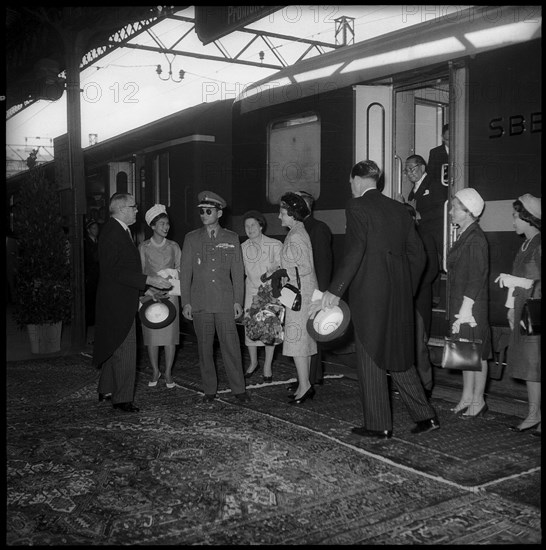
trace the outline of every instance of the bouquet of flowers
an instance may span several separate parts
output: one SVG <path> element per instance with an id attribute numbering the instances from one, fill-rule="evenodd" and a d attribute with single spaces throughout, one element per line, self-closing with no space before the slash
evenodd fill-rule
<path id="1" fill-rule="evenodd" d="M 274 345 L 283 341 L 284 334 L 283 330 L 284 310 L 284 306 L 272 294 L 271 282 L 269 281 L 259 286 L 258 292 L 253 298 L 250 308 L 246 310 L 243 321 L 248 337 L 254 341 L 259 340 L 268 345 Z"/>

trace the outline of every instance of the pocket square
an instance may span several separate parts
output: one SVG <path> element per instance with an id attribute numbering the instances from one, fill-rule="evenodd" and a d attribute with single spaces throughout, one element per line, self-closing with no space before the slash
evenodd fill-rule
<path id="1" fill-rule="evenodd" d="M 431 193 L 430 192 L 428 189 L 424 191 L 423 196 L 425 196 Z"/>

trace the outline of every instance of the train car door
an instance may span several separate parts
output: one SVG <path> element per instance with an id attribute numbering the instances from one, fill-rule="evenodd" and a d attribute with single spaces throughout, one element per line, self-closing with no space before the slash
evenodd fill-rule
<path id="1" fill-rule="evenodd" d="M 355 87 L 355 142 L 354 163 L 368 159 L 375 161 L 384 172 L 385 180 L 384 194 L 393 197 L 392 179 L 393 175 L 392 159 L 393 127 L 393 90 L 391 85 L 359 85 Z"/>

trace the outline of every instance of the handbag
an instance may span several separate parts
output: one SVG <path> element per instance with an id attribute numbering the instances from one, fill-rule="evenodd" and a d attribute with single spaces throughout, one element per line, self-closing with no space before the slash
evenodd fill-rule
<path id="1" fill-rule="evenodd" d="M 481 361 L 482 345 L 482 340 L 478 339 L 471 340 L 455 337 L 445 337 L 441 367 L 451 369 L 473 371 L 481 371 L 482 367 Z"/>
<path id="2" fill-rule="evenodd" d="M 287 283 L 281 288 L 280 295 L 278 299 L 284 306 L 293 310 L 294 311 L 300 311 L 302 303 L 301 290 L 301 284 L 297 266 L 295 269 L 296 273 L 297 287 L 289 283 Z"/>
<path id="3" fill-rule="evenodd" d="M 523 335 L 540 335 L 541 333 L 540 321 L 541 315 L 541 298 L 533 298 L 535 291 L 535 285 L 533 285 L 533 289 L 531 293 L 531 297 L 526 300 L 523 306 L 520 323 L 520 333 Z"/>

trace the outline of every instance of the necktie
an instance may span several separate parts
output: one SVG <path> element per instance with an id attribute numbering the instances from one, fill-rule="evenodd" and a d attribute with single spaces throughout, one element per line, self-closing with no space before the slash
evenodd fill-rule
<path id="1" fill-rule="evenodd" d="M 215 240 L 215 230 L 212 230 L 211 233 L 211 239 L 214 240 Z"/>
<path id="2" fill-rule="evenodd" d="M 135 244 L 133 240 L 133 238 L 129 228 L 127 228 L 126 231 L 128 235 L 131 240 L 132 243 Z"/>
<path id="3" fill-rule="evenodd" d="M 408 200 L 410 201 L 414 200 L 414 198 L 415 194 L 413 189 L 412 189 L 409 194 L 408 196 Z"/>

